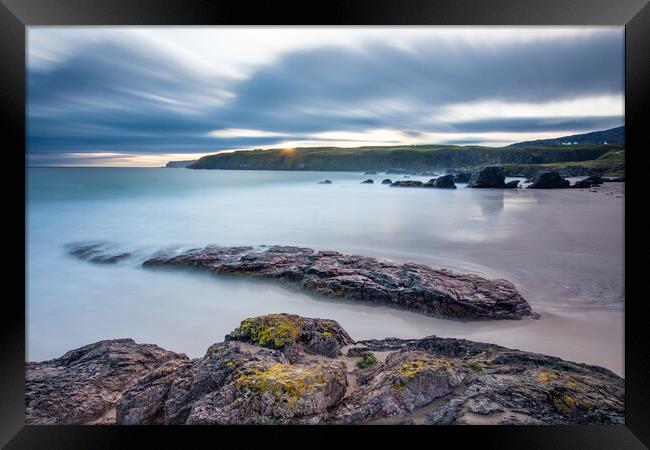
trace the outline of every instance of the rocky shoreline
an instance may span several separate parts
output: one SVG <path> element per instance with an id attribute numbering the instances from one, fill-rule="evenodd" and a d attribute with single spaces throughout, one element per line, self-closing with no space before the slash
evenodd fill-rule
<path id="1" fill-rule="evenodd" d="M 537 317 L 526 300 L 522 297 L 510 281 L 499 279 L 487 279 L 476 275 L 459 273 L 444 269 L 436 269 L 422 264 L 402 263 L 355 255 L 347 255 L 332 251 L 317 251 L 307 248 L 285 246 L 235 247 L 208 246 L 179 253 L 163 251 L 145 259 L 142 265 L 149 268 L 158 267 L 187 268 L 206 271 L 220 275 L 243 276 L 280 281 L 288 285 L 320 296 L 392 306 L 436 317 L 459 320 L 486 320 L 519 319 L 526 316 Z M 114 263 L 131 257 L 132 253 L 112 251 L 110 245 L 99 243 L 70 245 L 69 250 L 71 255 L 96 263 Z"/>
<path id="2" fill-rule="evenodd" d="M 487 166 L 477 170 L 468 172 L 454 171 L 445 175 L 440 175 L 425 182 L 418 180 L 398 180 L 394 181 L 389 178 L 383 179 L 380 183 L 394 187 L 457 189 L 456 183 L 466 183 L 466 188 L 515 189 L 519 188 L 520 180 L 505 181 L 508 174 L 507 170 L 502 166 Z M 525 183 L 529 183 L 526 189 L 559 189 L 570 188 L 587 189 L 600 186 L 605 183 L 624 182 L 624 177 L 604 177 L 598 173 L 592 174 L 572 184 L 563 174 L 555 170 L 537 171 L 533 176 L 527 177 L 523 174 L 509 174 L 514 177 L 526 178 Z M 361 184 L 374 184 L 374 179 L 368 179 L 361 182 Z M 332 180 L 323 180 L 318 184 L 332 184 Z M 408 174 L 403 177 L 409 178 Z"/>
<path id="3" fill-rule="evenodd" d="M 60 358 L 37 363 L 26 362 L 26 423 L 31 424 L 368 424 L 378 423 L 401 424 L 622 424 L 624 420 L 624 380 L 606 369 L 484 343 L 431 336 L 420 339 L 390 338 L 355 342 L 337 322 L 285 314 L 271 314 L 245 320 L 221 342 L 211 345 L 203 357 L 194 359 L 150 344 L 137 344 L 131 338 L 101 341 L 68 352 Z"/>

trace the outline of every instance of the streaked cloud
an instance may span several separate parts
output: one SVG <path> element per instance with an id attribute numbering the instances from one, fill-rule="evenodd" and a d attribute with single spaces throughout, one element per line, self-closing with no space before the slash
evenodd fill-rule
<path id="1" fill-rule="evenodd" d="M 227 128 L 229 129 L 215 130 L 211 131 L 206 134 L 209 136 L 219 138 L 238 138 L 261 137 L 279 137 L 286 136 L 286 133 L 272 132 L 261 130 L 245 129 Z"/>
<path id="2" fill-rule="evenodd" d="M 28 34 L 28 155 L 30 164 L 78 164 L 116 161 L 159 166 L 171 153 L 181 159 L 222 150 L 310 145 L 372 145 L 430 143 L 472 143 L 494 145 L 613 127 L 623 124 L 623 28 L 555 28 L 389 27 L 299 28 L 161 27 L 61 28 L 31 27 Z"/>

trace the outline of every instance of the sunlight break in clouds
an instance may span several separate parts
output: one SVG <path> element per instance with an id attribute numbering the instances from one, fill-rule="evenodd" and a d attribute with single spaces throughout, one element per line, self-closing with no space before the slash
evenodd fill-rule
<path id="1" fill-rule="evenodd" d="M 200 155 L 236 149 L 312 146 L 455 144 L 506 145 L 515 142 L 611 128 L 623 124 L 623 28 L 588 27 L 29 27 L 28 32 L 28 163 L 32 165 L 162 165 L 170 159 L 193 159 Z"/>

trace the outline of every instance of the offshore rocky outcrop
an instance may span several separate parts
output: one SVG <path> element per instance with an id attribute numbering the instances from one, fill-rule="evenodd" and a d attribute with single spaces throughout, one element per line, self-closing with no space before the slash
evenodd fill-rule
<path id="1" fill-rule="evenodd" d="M 422 264 L 402 263 L 355 255 L 347 255 L 332 251 L 318 251 L 308 248 L 282 246 L 260 247 L 232 247 L 209 246 L 179 253 L 161 252 L 145 260 L 143 267 L 182 267 L 207 271 L 218 274 L 278 280 L 311 293 L 323 296 L 393 306 L 437 317 L 461 320 L 484 320 L 519 319 L 525 316 L 536 317 L 527 301 L 522 297 L 510 281 L 499 279 L 487 279 L 476 275 L 453 272 L 445 269 L 436 269 Z M 94 255 L 103 255 L 101 247 L 95 249 Z M 76 254 L 74 246 L 70 253 Z"/>
<path id="2" fill-rule="evenodd" d="M 453 176 L 454 182 L 463 183 L 467 183 L 470 179 L 472 175 L 472 172 L 459 172 L 457 173 L 453 173 Z"/>
<path id="3" fill-rule="evenodd" d="M 456 186 L 454 182 L 454 175 L 444 175 L 430 180 L 424 185 L 429 185 L 434 188 L 451 189 L 456 189 Z"/>
<path id="4" fill-rule="evenodd" d="M 530 189 L 549 189 L 570 188 L 570 181 L 564 178 L 556 171 L 547 171 L 535 176 L 531 183 L 528 187 Z"/>
<path id="5" fill-rule="evenodd" d="M 505 188 L 505 171 L 503 167 L 499 166 L 488 166 L 474 172 L 467 183 L 467 187 L 472 188 Z"/>
<path id="6" fill-rule="evenodd" d="M 422 181 L 414 180 L 397 180 L 391 184 L 391 187 L 420 187 L 424 186 Z"/>
<path id="7" fill-rule="evenodd" d="M 452 189 L 456 189 L 456 186 L 454 182 L 454 175 L 444 175 L 437 178 L 430 179 L 429 181 L 423 183 L 423 182 L 415 180 L 400 180 L 390 183 L 392 187 L 416 187 L 431 188 Z M 383 180 L 389 182 L 391 180 Z"/>
<path id="8" fill-rule="evenodd" d="M 222 342 L 211 345 L 203 357 L 194 359 L 150 345 L 136 344 L 130 339 L 103 341 L 76 349 L 55 360 L 26 364 L 27 424 L 112 423 L 128 425 L 167 424 L 356 424 L 377 423 L 410 424 L 622 424 L 624 419 L 624 380 L 606 369 L 484 343 L 431 336 L 421 339 L 402 339 L 392 338 L 354 342 L 337 322 L 285 314 L 273 314 L 247 319 Z M 355 364 L 371 352 L 375 357 L 370 367 L 358 368 Z M 313 342 L 336 342 L 337 350 Z"/>
<path id="9" fill-rule="evenodd" d="M 593 175 L 578 181 L 571 186 L 573 188 L 590 188 L 596 186 L 602 185 L 605 181 L 605 179 L 599 175 Z"/>

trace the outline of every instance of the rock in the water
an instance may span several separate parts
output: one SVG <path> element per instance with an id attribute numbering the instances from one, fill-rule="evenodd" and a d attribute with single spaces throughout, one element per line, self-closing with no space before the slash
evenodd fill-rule
<path id="1" fill-rule="evenodd" d="M 575 188 L 588 188 L 592 187 L 592 183 L 586 180 L 580 180 L 576 182 L 570 187 Z"/>
<path id="2" fill-rule="evenodd" d="M 517 180 L 513 180 L 506 183 L 505 182 L 504 188 L 507 189 L 514 189 L 518 188 L 519 182 L 521 181 Z"/>
<path id="3" fill-rule="evenodd" d="M 461 172 L 453 175 L 454 179 L 455 182 L 460 183 L 467 183 L 470 179 L 473 173 L 469 172 Z"/>
<path id="4" fill-rule="evenodd" d="M 386 179 L 382 180 L 381 184 L 391 184 L 394 182 L 390 179 Z"/>
<path id="5" fill-rule="evenodd" d="M 238 275 L 281 280 L 310 292 L 329 297 L 391 305 L 437 317 L 465 320 L 519 319 L 524 316 L 534 315 L 528 303 L 517 291 L 513 284 L 505 280 L 491 280 L 475 275 L 457 273 L 443 269 L 435 269 L 421 264 L 401 263 L 354 255 L 346 255 L 331 251 L 317 251 L 307 248 L 274 246 L 261 250 L 256 250 L 251 247 L 226 247 L 210 246 L 178 254 L 160 253 L 145 261 L 143 265 L 147 267 L 160 266 L 196 268 L 220 274 Z"/>
<path id="6" fill-rule="evenodd" d="M 400 180 L 393 182 L 390 187 L 420 187 L 424 184 L 420 181 L 414 180 Z"/>
<path id="7" fill-rule="evenodd" d="M 578 181 L 574 183 L 575 184 L 570 187 L 575 188 L 589 188 L 603 184 L 605 180 L 599 175 L 594 175 Z"/>
<path id="8" fill-rule="evenodd" d="M 383 423 L 406 424 L 622 424 L 624 419 L 624 380 L 606 369 L 485 343 L 432 336 L 421 339 L 385 339 L 354 342 L 335 321 L 281 314 L 272 314 L 244 320 L 225 342 L 213 344 L 202 358 L 192 359 L 149 345 L 137 344 L 128 339 L 100 342 L 74 350 L 55 360 L 38 363 L 26 363 L 27 424 L 48 424 L 117 423 L 122 425 L 179 424 L 346 424 Z M 308 347 L 309 332 L 331 337 L 348 350 L 326 358 Z M 353 360 L 369 352 L 382 355 L 377 363 L 364 368 L 356 368 Z"/>
<path id="9" fill-rule="evenodd" d="M 121 261 L 127 259 L 132 256 L 130 252 L 121 252 L 113 250 L 113 246 L 108 243 L 102 242 L 96 242 L 92 243 L 81 243 L 69 245 L 69 253 L 81 259 L 100 264 L 113 264 Z"/>
<path id="10" fill-rule="evenodd" d="M 567 188 L 571 186 L 569 180 L 563 179 L 557 171 L 547 171 L 549 172 L 544 172 L 536 176 L 528 187 L 530 189 L 550 189 Z"/>
<path id="11" fill-rule="evenodd" d="M 454 176 L 452 175 L 444 175 L 432 180 L 433 182 L 433 187 L 437 188 L 450 189 L 456 189 L 456 186 L 454 182 Z"/>
<path id="12" fill-rule="evenodd" d="M 472 188 L 503 188 L 505 185 L 505 172 L 502 166 L 489 166 L 473 173 L 467 184 L 467 187 Z"/>
<path id="13" fill-rule="evenodd" d="M 361 182 L 361 184 L 374 184 L 374 181 L 372 179 L 368 179 L 366 180 Z"/>
<path id="14" fill-rule="evenodd" d="M 583 181 L 587 181 L 591 183 L 593 185 L 599 185 L 604 183 L 604 180 L 602 176 L 598 175 L 593 175 L 584 179 Z"/>
<path id="15" fill-rule="evenodd" d="M 185 355 L 167 351 L 155 345 L 137 344 L 131 339 L 117 339 L 97 342 L 68 352 L 60 358 L 38 363 L 26 362 L 26 415 L 28 424 L 63 424 L 114 423 L 115 417 L 114 408 L 122 393 L 132 385 L 141 377 L 150 373 L 168 361 L 184 362 L 188 360 Z"/>
<path id="16" fill-rule="evenodd" d="M 327 179 L 325 180 L 324 180 L 318 183 L 319 184 L 332 184 L 332 181 L 328 179 Z"/>

